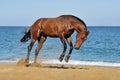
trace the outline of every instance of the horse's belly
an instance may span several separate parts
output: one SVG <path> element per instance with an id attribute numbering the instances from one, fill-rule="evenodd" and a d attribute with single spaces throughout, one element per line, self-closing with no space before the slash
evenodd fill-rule
<path id="1" fill-rule="evenodd" d="M 44 32 L 45 37 L 46 36 L 53 37 L 58 37 L 57 31 L 56 33 L 51 31 L 47 32 Z"/>
<path id="2" fill-rule="evenodd" d="M 54 34 L 48 34 L 49 37 L 58 37 L 58 35 Z"/>

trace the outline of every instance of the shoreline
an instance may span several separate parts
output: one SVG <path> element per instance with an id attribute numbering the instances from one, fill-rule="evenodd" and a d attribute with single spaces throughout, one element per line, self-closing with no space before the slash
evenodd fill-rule
<path id="1" fill-rule="evenodd" d="M 100 67 L 98 66 L 103 67 L 120 67 L 120 63 L 114 62 L 109 62 L 95 61 L 82 61 L 74 60 L 70 60 L 67 64 L 65 61 L 61 62 L 59 62 L 59 60 L 54 59 L 52 60 L 38 60 L 38 63 L 46 64 L 50 64 L 54 65 L 58 64 L 59 65 L 66 65 L 77 66 L 75 65 L 82 66 L 97 66 Z M 14 61 L 14 60 L 9 61 L 11 60 L 0 60 L 0 64 L 16 64 L 19 60 Z M 30 61 L 31 64 L 33 61 Z M 22 59 L 22 58 L 21 57 L 21 59 Z"/>
<path id="2" fill-rule="evenodd" d="M 38 66 L 32 66 L 32 65 L 28 67 L 22 66 L 23 65 L 11 64 L 0 64 L 0 79 L 3 80 L 120 80 L 120 67 L 109 67 L 93 66 L 70 66 L 66 65 L 64 66 L 58 65 L 42 64 L 42 66 L 36 65 Z"/>

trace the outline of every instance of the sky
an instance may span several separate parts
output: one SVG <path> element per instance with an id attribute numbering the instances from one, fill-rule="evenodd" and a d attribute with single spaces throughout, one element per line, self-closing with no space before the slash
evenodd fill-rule
<path id="1" fill-rule="evenodd" d="M 120 0 L 0 0 L 0 26 L 31 26 L 36 20 L 40 18 L 55 17 L 62 15 L 72 15 L 76 16 L 80 18 L 85 22 L 87 26 L 120 26 Z"/>

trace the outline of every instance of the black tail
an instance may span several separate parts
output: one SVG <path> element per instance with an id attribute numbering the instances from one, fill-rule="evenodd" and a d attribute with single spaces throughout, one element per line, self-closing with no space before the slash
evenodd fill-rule
<path id="1" fill-rule="evenodd" d="M 23 42 L 27 42 L 30 38 L 31 40 L 31 35 L 30 30 L 26 33 L 25 34 L 21 40 L 19 41 Z"/>

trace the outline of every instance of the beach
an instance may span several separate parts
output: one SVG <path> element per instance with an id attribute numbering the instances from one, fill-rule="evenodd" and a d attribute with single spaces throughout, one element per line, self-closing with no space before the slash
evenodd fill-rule
<path id="1" fill-rule="evenodd" d="M 0 64 L 0 80 L 120 80 L 120 67 L 110 67 L 94 66 L 76 66 L 56 65 L 44 64 L 41 66 L 42 65 L 32 66 L 32 65 L 28 67 L 22 65 L 12 64 Z"/>

